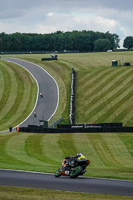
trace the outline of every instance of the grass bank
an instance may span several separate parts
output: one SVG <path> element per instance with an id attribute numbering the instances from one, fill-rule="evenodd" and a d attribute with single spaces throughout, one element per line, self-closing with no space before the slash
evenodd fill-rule
<path id="1" fill-rule="evenodd" d="M 23 133 L 9 133 L 7 134 L 0 134 L 0 168 L 13 169 L 18 169 L 32 171 L 37 171 L 54 173 L 61 165 L 61 161 L 68 155 L 74 155 L 78 152 L 82 152 L 91 162 L 85 175 L 92 177 L 101 177 L 122 179 L 133 180 L 133 142 L 133 133 L 89 133 L 59 134 L 45 134 Z"/>
<path id="2" fill-rule="evenodd" d="M 62 200 L 74 200 L 72 199 L 81 200 L 102 200 L 129 200 L 133 199 L 133 197 L 128 197 L 112 195 L 91 194 L 87 194 L 83 193 L 59 191 L 52 190 L 40 189 L 14 187 L 0 186 L 0 199 L 3 200 L 41 200 Z"/>
<path id="3" fill-rule="evenodd" d="M 25 118 L 29 115 L 33 108 L 35 103 L 37 91 L 37 87 L 35 81 L 28 72 L 21 67 L 12 63 L 1 60 L 0 61 L 0 131 L 7 130 L 9 126 L 15 126 L 22 122 Z"/>

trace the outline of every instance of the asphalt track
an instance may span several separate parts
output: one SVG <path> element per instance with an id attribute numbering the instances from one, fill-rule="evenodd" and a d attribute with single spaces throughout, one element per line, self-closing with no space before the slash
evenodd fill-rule
<path id="1" fill-rule="evenodd" d="M 19 65 L 29 71 L 36 81 L 38 86 L 38 91 L 36 103 L 35 107 L 30 115 L 25 121 L 18 125 L 27 127 L 29 125 L 39 125 L 39 120 L 41 120 L 43 119 L 47 121 L 53 116 L 58 106 L 59 96 L 59 92 L 58 87 L 56 82 L 53 78 L 49 73 L 39 66 L 33 63 L 18 59 L 12 58 L 4 58 L 4 60 L 15 63 L 15 64 Z M 39 95 L 40 91 L 43 95 L 43 98 L 40 98 Z M 36 113 L 36 117 L 34 117 L 34 112 Z"/>
<path id="2" fill-rule="evenodd" d="M 59 190 L 70 191 L 79 192 L 90 193 L 105 194 L 114 195 L 129 196 L 133 196 L 133 181 L 128 181 L 107 179 L 87 178 L 82 176 L 75 179 L 71 179 L 68 177 L 63 177 L 55 178 L 53 174 L 36 173 L 20 171 L 6 170 L 0 170 L 0 185 L 11 186 L 29 187 L 34 188 L 50 189 Z"/>

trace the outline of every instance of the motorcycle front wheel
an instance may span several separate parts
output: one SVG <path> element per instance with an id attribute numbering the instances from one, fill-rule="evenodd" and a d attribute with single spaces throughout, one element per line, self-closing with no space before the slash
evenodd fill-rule
<path id="1" fill-rule="evenodd" d="M 55 176 L 56 177 L 60 177 L 61 175 L 59 171 L 60 170 L 56 171 Z"/>
<path id="2" fill-rule="evenodd" d="M 75 178 L 82 174 L 83 174 L 83 168 L 80 166 L 76 166 L 70 173 L 70 178 Z"/>

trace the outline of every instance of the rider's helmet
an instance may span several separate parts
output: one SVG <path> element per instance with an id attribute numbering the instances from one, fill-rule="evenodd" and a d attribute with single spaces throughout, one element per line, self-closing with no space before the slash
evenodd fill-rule
<path id="1" fill-rule="evenodd" d="M 78 155 L 76 156 L 81 157 L 79 156 L 83 155 L 81 152 L 76 154 Z"/>

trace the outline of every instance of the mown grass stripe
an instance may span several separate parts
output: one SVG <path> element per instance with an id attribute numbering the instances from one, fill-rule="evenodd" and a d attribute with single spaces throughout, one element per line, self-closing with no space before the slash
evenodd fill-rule
<path id="1" fill-rule="evenodd" d="M 26 151 L 29 156 L 37 159 L 38 160 L 42 161 L 43 163 L 47 163 L 47 165 L 57 165 L 58 163 L 57 161 L 53 160 L 52 160 L 50 155 L 48 156 L 47 154 L 49 150 L 49 148 L 46 148 L 45 147 L 46 143 L 44 145 L 45 135 L 43 134 L 35 134 L 31 136 L 26 140 Z M 44 147 L 45 149 L 45 150 L 44 152 Z"/>
<path id="2" fill-rule="evenodd" d="M 56 134 L 52 134 L 50 138 L 48 133 L 47 135 L 46 133 L 45 137 L 42 138 L 41 144 L 42 148 L 42 152 L 44 156 L 46 162 L 47 161 L 49 163 L 58 166 L 56 165 L 60 166 L 61 164 L 61 162 L 64 158 L 63 152 L 59 145 L 59 138 L 60 138 L 59 134 L 55 135 Z"/>
<path id="3" fill-rule="evenodd" d="M 4 80 L 3 73 L 1 69 L 2 66 L 0 62 L 0 102 L 4 92 Z"/>
<path id="4" fill-rule="evenodd" d="M 91 140 L 92 146 L 93 144 L 93 147 L 102 161 L 106 167 L 114 167 L 112 166 L 118 167 L 119 165 L 117 161 L 112 153 L 110 148 L 106 143 L 103 139 L 102 141 L 101 134 L 99 133 L 95 139 L 96 140 Z"/>
<path id="5" fill-rule="evenodd" d="M 133 156 L 133 134 L 128 133 L 124 134 L 118 134 L 117 132 L 117 137 L 119 137 L 121 141 L 121 143 L 122 141 L 126 149 L 132 158 Z M 133 162 L 131 157 L 130 161 Z M 122 149 L 120 149 L 121 151 L 122 153 Z M 126 160 L 123 162 L 126 162 L 127 158 Z"/>
<path id="6" fill-rule="evenodd" d="M 94 83 L 96 80 L 96 75 L 93 71 L 93 75 L 92 73 L 89 73 L 89 74 L 87 85 L 85 80 L 83 84 L 82 81 L 83 80 L 85 79 L 83 78 L 82 77 L 84 77 L 84 73 L 81 78 L 81 75 L 79 71 L 77 74 L 77 88 L 81 87 L 80 88 L 80 90 L 78 89 L 76 93 L 77 100 L 75 101 L 78 103 L 75 103 L 79 106 L 76 107 L 76 114 L 77 118 L 76 116 L 77 119 L 80 118 L 81 113 L 84 113 L 84 108 L 86 104 L 86 99 L 85 94 L 88 94 L 88 91 L 91 91 L 91 87 L 94 87 L 95 84 Z M 100 74 L 98 70 L 98 77 L 102 77 L 102 79 L 104 75 L 108 73 L 107 71 L 103 71 L 103 68 L 101 72 L 100 70 Z M 91 97 L 91 94 L 88 99 L 88 102 Z M 84 120 L 82 119 L 84 118 L 80 119 L 80 120 Z M 88 84 L 91 83 L 91 85 Z M 88 85 L 88 87 L 85 86 Z M 85 89 L 86 87 L 86 91 Z M 99 89 L 98 90 L 99 92 Z"/>
<path id="7" fill-rule="evenodd" d="M 22 102 L 21 103 L 19 106 L 18 110 L 17 111 L 18 116 L 17 119 L 17 123 L 23 122 L 21 121 L 26 118 L 28 114 L 30 114 L 33 108 L 34 103 L 35 105 L 36 98 L 37 88 L 36 83 L 31 83 L 31 87 L 29 88 L 28 89 L 26 84 L 25 87 L 26 87 L 25 89 Z"/>
<path id="8" fill-rule="evenodd" d="M 10 125 L 14 126 L 18 124 L 24 120 L 29 114 L 32 110 L 35 103 L 36 97 L 37 88 L 35 82 L 31 76 L 27 71 L 20 67 L 14 64 L 10 63 L 5 63 L 6 68 L 8 68 L 8 70 L 10 73 L 10 79 L 12 84 L 10 84 L 11 88 L 10 94 L 7 100 L 7 104 L 5 101 L 5 106 L 1 112 L 1 116 L 0 121 L 1 125 L 0 130 L 2 130 L 7 129 Z"/>
<path id="9" fill-rule="evenodd" d="M 67 71 L 68 69 L 69 71 L 73 68 L 77 71 L 81 70 L 81 65 L 79 65 L 76 63 L 68 61 L 66 62 L 65 60 L 61 60 L 57 62 L 65 67 L 67 67 Z M 83 66 L 82 67 L 83 70 L 87 69 L 87 67 Z"/>
<path id="10" fill-rule="evenodd" d="M 90 89 L 93 85 L 94 88 L 94 83 L 96 79 L 97 75 L 97 72 L 94 73 L 93 69 L 92 71 L 86 71 L 86 73 L 83 71 L 82 73 L 81 71 L 77 72 L 77 78 L 78 82 L 77 87 L 79 87 L 80 85 L 81 90 L 88 91 L 88 86 L 91 86 L 89 87 Z M 102 74 L 106 72 L 104 71 L 103 73 L 103 69 L 102 71 L 98 73 L 102 76 Z M 78 93 L 80 93 L 79 89 L 77 92 Z"/>
<path id="11" fill-rule="evenodd" d="M 1 121 L 0 122 L 0 123 L 4 124 L 5 123 L 10 119 L 11 119 L 12 116 L 15 115 L 16 112 L 20 104 L 22 97 L 23 99 L 24 87 L 24 83 L 22 78 L 22 74 L 18 73 L 21 71 L 17 72 L 17 70 L 15 70 L 13 65 L 10 66 L 10 67 L 14 73 L 14 74 L 16 78 L 17 83 L 17 87 L 16 98 L 14 100 L 13 104 L 11 104 L 11 101 L 9 102 L 11 107 L 9 111 L 5 114 L 7 115 L 4 115 Z M 11 87 L 14 89 L 12 90 L 15 90 L 15 85 L 16 85 L 14 81 Z"/>
<path id="12" fill-rule="evenodd" d="M 63 153 L 63 157 L 69 156 L 70 155 L 76 155 L 77 152 L 75 146 L 75 141 L 73 141 L 73 138 L 71 133 L 70 132 L 69 137 L 67 133 L 64 134 L 62 134 L 64 135 L 60 134 L 59 141 L 58 140 L 59 147 L 62 151 Z M 68 154 L 68 148 L 69 150 L 69 155 Z"/>
<path id="13" fill-rule="evenodd" d="M 121 120 L 121 123 L 122 121 L 125 126 L 127 122 L 130 126 L 129 120 L 133 117 L 132 109 L 133 105 L 132 101 L 133 103 L 133 96 L 132 92 L 133 94 L 132 90 L 131 93 L 129 90 L 129 94 L 128 92 L 127 96 L 124 97 L 123 102 L 122 104 L 122 102 L 118 102 L 114 107 L 114 109 L 111 105 L 111 110 L 113 110 L 109 113 L 111 113 L 110 116 L 107 114 L 106 119 L 107 120 L 111 119 L 110 120 L 113 122 L 120 120 Z M 108 118 L 109 116 L 109 119 Z"/>
<path id="14" fill-rule="evenodd" d="M 82 111 L 84 114 L 85 107 L 86 109 L 85 113 L 87 114 L 88 110 L 89 107 L 89 111 L 92 111 L 94 106 L 97 106 L 98 102 L 99 104 L 101 100 L 102 101 L 103 96 L 102 92 L 104 89 L 104 85 L 106 88 L 106 90 L 104 92 L 107 90 L 107 92 L 111 91 L 107 88 L 111 87 L 110 84 L 111 84 L 110 82 L 112 79 L 112 77 L 111 78 L 107 76 L 105 79 L 99 75 L 99 77 L 101 77 L 98 82 L 99 82 L 102 84 L 99 85 L 98 83 L 96 87 L 93 87 L 97 84 L 95 83 L 94 85 L 94 83 L 90 86 L 88 83 L 88 90 L 86 90 L 85 91 L 84 86 L 80 86 L 81 89 L 79 94 L 77 94 L 77 105 L 79 105 L 78 108 L 77 113 L 81 113 L 80 114 L 76 114 L 78 115 L 77 117 L 81 114 Z M 114 84 L 112 80 L 112 90 L 114 89 Z M 113 72 L 113 77 L 114 73 L 116 77 L 116 73 Z M 100 79 L 102 79 L 102 81 L 100 82 Z M 118 71 L 118 75 L 120 76 L 119 73 Z M 109 87 L 108 85 L 109 82 Z"/>
<path id="15" fill-rule="evenodd" d="M 127 76 L 132 76 L 130 71 L 124 72 L 126 71 L 117 71 L 117 73 L 112 73 L 114 74 L 109 73 L 104 80 L 101 76 L 101 80 L 97 81 L 99 84 L 96 85 L 99 87 L 94 87 L 94 85 L 95 85 L 97 84 L 93 84 L 93 87 L 94 90 L 89 89 L 89 90 L 90 91 L 86 92 L 87 96 L 85 96 L 85 98 L 88 104 L 91 100 L 94 104 L 94 102 L 97 102 L 97 97 L 100 100 L 109 93 L 111 93 L 111 91 L 116 90 L 117 90 L 118 86 L 123 87 L 123 86 L 125 82 L 124 82 L 127 78 Z M 88 88 L 90 88 L 89 86 Z M 96 97 L 96 101 L 95 99 Z"/>
<path id="16" fill-rule="evenodd" d="M 104 69 L 100 74 L 98 73 L 94 73 L 92 77 L 91 75 L 90 79 L 89 76 L 87 81 L 86 79 L 86 83 L 82 85 L 84 86 L 83 88 L 85 92 L 86 90 L 86 94 L 84 95 L 92 95 L 92 93 L 92 91 L 94 95 L 98 90 L 99 92 L 99 83 L 100 85 L 105 84 L 105 81 L 108 80 L 108 76 L 110 73 L 110 77 L 112 74 L 112 78 L 109 79 L 112 80 L 114 75 L 115 77 L 116 75 L 116 72 L 111 70 L 112 69 Z M 118 75 L 120 73 L 118 72 L 117 72 Z M 91 94 L 89 94 L 90 92 Z"/>
<path id="17" fill-rule="evenodd" d="M 76 149 L 77 152 L 81 152 L 89 159 L 90 159 L 91 162 L 89 167 L 93 168 L 94 167 L 99 166 L 99 168 L 102 168 L 106 166 L 103 162 L 102 160 L 103 159 L 99 157 L 99 155 L 94 147 L 93 143 L 91 142 L 94 141 L 97 139 L 97 134 L 93 133 L 87 134 L 86 133 L 82 134 L 78 133 L 80 134 L 73 134 L 73 141 L 75 141 L 75 145 Z"/>
<path id="18" fill-rule="evenodd" d="M 24 83 L 22 79 L 22 75 L 21 70 L 18 69 L 18 65 L 16 68 L 16 64 L 14 68 L 14 66 L 15 65 L 10 63 L 10 65 L 9 69 L 12 70 L 12 76 L 11 81 L 12 79 L 12 84 L 11 89 L 12 87 L 12 91 L 10 95 L 10 96 L 14 98 L 11 102 L 10 98 L 8 99 L 9 105 L 9 110 L 6 110 L 9 112 L 5 112 L 5 116 L 4 114 L 3 117 L 0 121 L 0 122 L 2 125 L 0 129 L 3 129 L 9 126 L 9 125 L 13 125 L 12 122 L 12 118 L 13 120 L 12 116 L 16 117 L 16 115 L 15 115 L 19 105 L 20 105 L 21 100 L 23 96 L 24 88 Z M 13 82 L 13 76 L 15 77 L 14 80 L 15 79 Z M 6 106 L 7 108 L 7 103 Z M 16 87 L 16 91 L 15 89 Z"/>
<path id="19" fill-rule="evenodd" d="M 0 65 L 2 73 L 3 73 L 4 81 L 4 92 L 2 97 L 0 101 L 0 112 L 3 108 L 3 105 L 6 105 L 7 100 L 8 100 L 11 89 L 12 88 L 8 86 L 11 86 L 11 79 L 9 71 L 6 69 L 6 66 L 3 62 L 2 65 Z"/>
<path id="20" fill-rule="evenodd" d="M 14 159 L 19 161 L 21 164 L 21 162 L 26 164 L 27 165 L 32 165 L 36 166 L 37 165 L 41 166 L 43 165 L 44 167 L 44 162 L 41 161 L 35 158 L 34 155 L 30 154 L 28 150 L 29 150 L 29 146 L 30 147 L 30 151 L 32 151 L 32 147 L 31 149 L 30 144 L 31 138 L 32 138 L 34 134 L 33 133 L 29 134 L 21 134 L 21 135 L 17 133 L 17 134 L 14 135 L 7 141 L 6 146 L 6 150 L 14 162 Z"/>
<path id="21" fill-rule="evenodd" d="M 109 133 L 107 134 L 100 134 L 104 142 L 106 142 L 106 144 L 110 150 L 113 155 L 114 159 L 112 160 L 116 161 L 115 165 L 113 166 L 117 166 L 117 162 L 118 163 L 118 167 L 132 168 L 133 164 L 133 160 L 132 157 L 129 152 L 127 148 L 121 140 L 120 137 L 116 136 L 118 135 L 114 133 Z"/>
<path id="22" fill-rule="evenodd" d="M 12 139 L 12 134 L 11 134 L 7 133 L 9 134 L 7 134 L 2 135 L 1 133 L 0 138 L 0 163 L 9 164 L 10 164 L 11 161 L 12 163 L 12 155 L 11 157 L 8 153 L 8 151 L 6 151 L 6 144 L 11 137 Z"/>
<path id="23" fill-rule="evenodd" d="M 133 104 L 129 105 L 127 101 L 125 101 L 124 104 L 128 104 L 126 108 L 124 108 L 126 109 L 122 108 L 120 113 L 119 114 L 117 113 L 118 114 L 114 117 L 113 121 L 116 121 L 116 123 L 119 119 L 122 123 L 123 121 L 123 125 L 126 126 L 126 123 L 128 115 L 130 115 L 130 111 L 132 110 Z M 128 98 L 128 94 L 127 97 L 125 98 Z M 132 112 L 131 115 L 133 116 Z M 129 96 L 130 98 L 130 93 Z M 132 92 L 131 93 L 132 95 Z M 132 99 L 133 101 L 133 98 Z"/>
<path id="24" fill-rule="evenodd" d="M 12 107 L 17 96 L 17 85 L 16 76 L 15 78 L 13 70 L 9 69 L 11 68 L 9 67 L 7 65 L 5 66 L 8 71 L 7 73 L 11 74 L 10 75 L 10 86 L 7 87 L 10 87 L 10 93 L 8 93 L 8 97 L 7 101 L 2 103 L 3 107 L 1 110 L 0 115 L 0 125 L 1 123 L 0 129 L 2 130 L 4 126 L 4 123 L 8 122 L 6 121 L 10 122 L 10 116 L 8 116 L 8 114 L 10 111 Z M 9 92 L 5 90 L 4 93 Z"/>
<path id="25" fill-rule="evenodd" d="M 118 109 L 120 105 L 121 106 L 123 103 L 127 103 L 124 101 L 129 100 L 127 99 L 131 96 L 132 92 L 132 89 L 130 81 L 126 86 L 121 89 L 115 94 L 110 97 L 104 102 L 103 102 L 97 107 L 92 111 L 90 112 L 91 120 L 92 120 L 96 119 L 95 120 L 100 122 L 104 120 L 108 120 L 107 119 L 113 111 L 114 115 L 115 115 L 116 112 L 117 114 L 117 107 Z M 109 102 L 111 102 L 111 107 L 109 107 Z M 131 81 L 132 83 L 132 80 Z"/>
<path id="26" fill-rule="evenodd" d="M 33 108 L 33 106 L 35 103 L 36 97 L 36 93 L 37 89 L 36 85 L 28 74 L 26 74 L 22 80 L 23 84 L 24 82 L 23 88 L 24 86 L 23 93 L 23 97 L 22 95 L 21 100 L 19 104 L 16 109 L 15 115 L 11 118 L 13 126 L 14 124 L 18 124 L 24 120 L 22 119 L 24 119 L 29 115 Z M 26 79 L 28 80 L 23 80 Z"/>
<path id="27" fill-rule="evenodd" d="M 123 97 L 128 93 L 128 89 L 130 91 L 129 85 L 130 86 L 131 86 L 132 78 L 132 76 L 128 76 L 128 80 L 126 77 L 125 83 L 123 79 L 123 83 L 124 85 L 121 84 L 121 80 L 117 86 L 113 91 L 114 85 L 112 87 L 111 85 L 112 89 L 111 91 L 111 87 L 108 91 L 107 89 L 107 93 L 105 96 L 106 90 L 104 94 L 104 95 L 102 94 L 101 96 L 99 96 L 94 100 L 93 98 L 93 105 L 89 104 L 87 104 L 90 109 L 87 112 L 89 111 L 90 115 L 94 115 L 92 114 L 97 112 L 95 111 L 101 111 L 101 112 L 104 110 L 101 110 L 106 108 L 104 107 L 109 105 L 109 102 L 113 103 L 113 100 L 115 104 L 115 99 L 119 99 Z M 103 97 L 102 99 L 102 95 L 104 96 Z M 97 102 L 96 100 L 97 98 Z M 105 97 L 107 98 L 104 98 Z"/>

